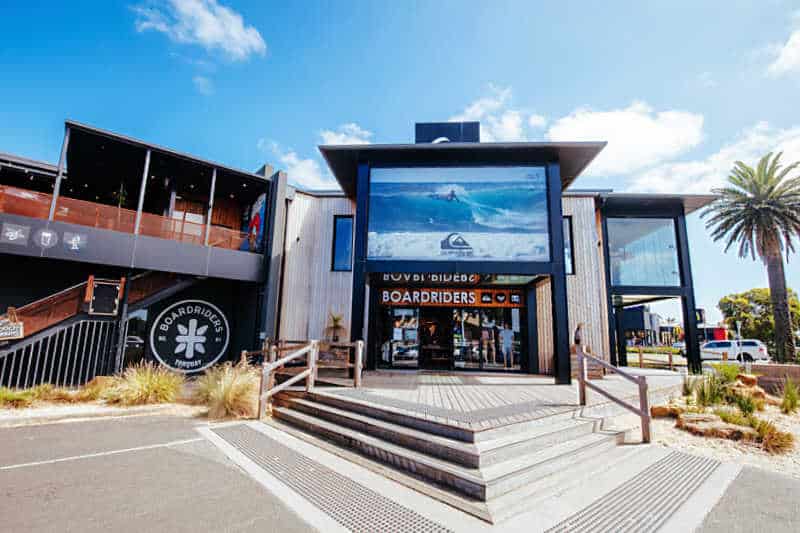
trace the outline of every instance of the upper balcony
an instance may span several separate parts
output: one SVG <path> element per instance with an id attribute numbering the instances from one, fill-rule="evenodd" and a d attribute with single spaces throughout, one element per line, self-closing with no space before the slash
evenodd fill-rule
<path id="1" fill-rule="evenodd" d="M 0 154 L 0 252 L 78 260 L 99 263 L 256 281 L 262 279 L 272 177 L 237 170 L 139 141 L 72 122 L 67 122 L 63 154 L 58 167 Z"/>

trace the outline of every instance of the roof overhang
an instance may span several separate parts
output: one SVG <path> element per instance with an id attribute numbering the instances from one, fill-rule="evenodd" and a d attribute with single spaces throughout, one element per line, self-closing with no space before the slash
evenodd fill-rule
<path id="1" fill-rule="evenodd" d="M 422 165 L 436 165 L 448 162 L 469 165 L 541 164 L 551 162 L 559 162 L 563 191 L 571 184 L 607 144 L 606 142 L 542 142 L 538 143 L 453 143 L 419 144 L 321 145 L 319 149 L 343 191 L 349 197 L 355 197 L 357 168 L 359 163 L 366 162 L 372 165 L 394 165 L 399 166 Z"/>
<path id="2" fill-rule="evenodd" d="M 212 161 L 208 160 L 150 143 L 131 137 L 98 128 L 75 121 L 67 119 L 65 122 L 66 126 L 71 129 L 81 131 L 90 135 L 106 138 L 113 142 L 121 142 L 142 149 L 160 153 L 167 156 L 176 158 L 208 168 L 215 168 L 226 173 L 238 176 L 243 178 L 263 180 L 269 181 L 270 177 L 256 173 L 245 171 Z"/>
<path id="3" fill-rule="evenodd" d="M 597 195 L 604 200 L 606 206 L 617 207 L 622 208 L 630 206 L 634 206 L 638 208 L 656 207 L 668 204 L 680 203 L 683 207 L 684 214 L 688 215 L 695 211 L 708 205 L 717 200 L 718 196 L 713 194 L 669 194 L 647 193 L 629 193 L 601 192 Z"/>

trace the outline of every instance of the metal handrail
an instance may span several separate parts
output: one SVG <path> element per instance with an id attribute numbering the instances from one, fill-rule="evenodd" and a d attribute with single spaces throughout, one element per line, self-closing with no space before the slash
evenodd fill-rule
<path id="1" fill-rule="evenodd" d="M 578 383 L 579 405 L 586 406 L 586 391 L 587 387 L 636 414 L 640 417 L 642 430 L 642 442 L 647 443 L 651 442 L 651 419 L 648 394 L 648 384 L 645 376 L 634 376 L 598 358 L 584 353 L 582 344 L 576 344 L 576 350 L 578 369 Z M 602 389 L 588 380 L 587 360 L 599 365 L 609 371 L 615 373 L 632 382 L 637 384 L 639 393 L 639 407 L 630 404 Z"/>

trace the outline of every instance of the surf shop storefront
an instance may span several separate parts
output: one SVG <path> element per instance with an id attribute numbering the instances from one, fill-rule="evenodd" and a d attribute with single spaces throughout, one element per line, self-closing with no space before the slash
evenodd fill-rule
<path id="1" fill-rule="evenodd" d="M 372 368 L 411 368 L 539 371 L 539 307 L 536 300 L 546 296 L 556 382 L 569 383 L 570 364 L 562 209 L 562 192 L 603 147 L 605 143 L 479 143 L 476 124 L 417 124 L 417 144 L 405 145 L 323 146 L 319 147 L 345 194 L 355 202 L 350 337 L 367 341 L 367 367 Z M 548 295 L 536 289 L 542 279 L 548 280 Z"/>
<path id="2" fill-rule="evenodd" d="M 384 274 L 371 274 L 369 287 L 374 287 L 378 295 L 378 308 L 375 312 L 375 339 L 379 346 L 378 368 L 504 370 L 519 371 L 522 367 L 522 355 L 527 352 L 527 329 L 521 326 L 526 320 L 525 291 L 523 283 L 530 280 L 526 277 L 467 274 Z"/>

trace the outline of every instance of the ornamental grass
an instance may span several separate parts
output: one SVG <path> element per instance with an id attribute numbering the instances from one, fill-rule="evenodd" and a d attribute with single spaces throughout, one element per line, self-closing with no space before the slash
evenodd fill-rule
<path id="1" fill-rule="evenodd" d="M 106 389 L 101 393 L 101 397 L 108 403 L 126 406 L 175 402 L 179 397 L 185 382 L 183 375 L 151 362 L 146 362 L 127 368 L 121 376 L 113 378 Z"/>
<path id="2" fill-rule="evenodd" d="M 258 371 L 254 368 L 242 363 L 235 365 L 228 362 L 208 369 L 204 375 L 197 379 L 195 392 L 194 396 L 197 402 L 208 406 L 208 416 L 215 419 L 230 418 L 253 418 L 257 416 L 260 377 Z"/>

